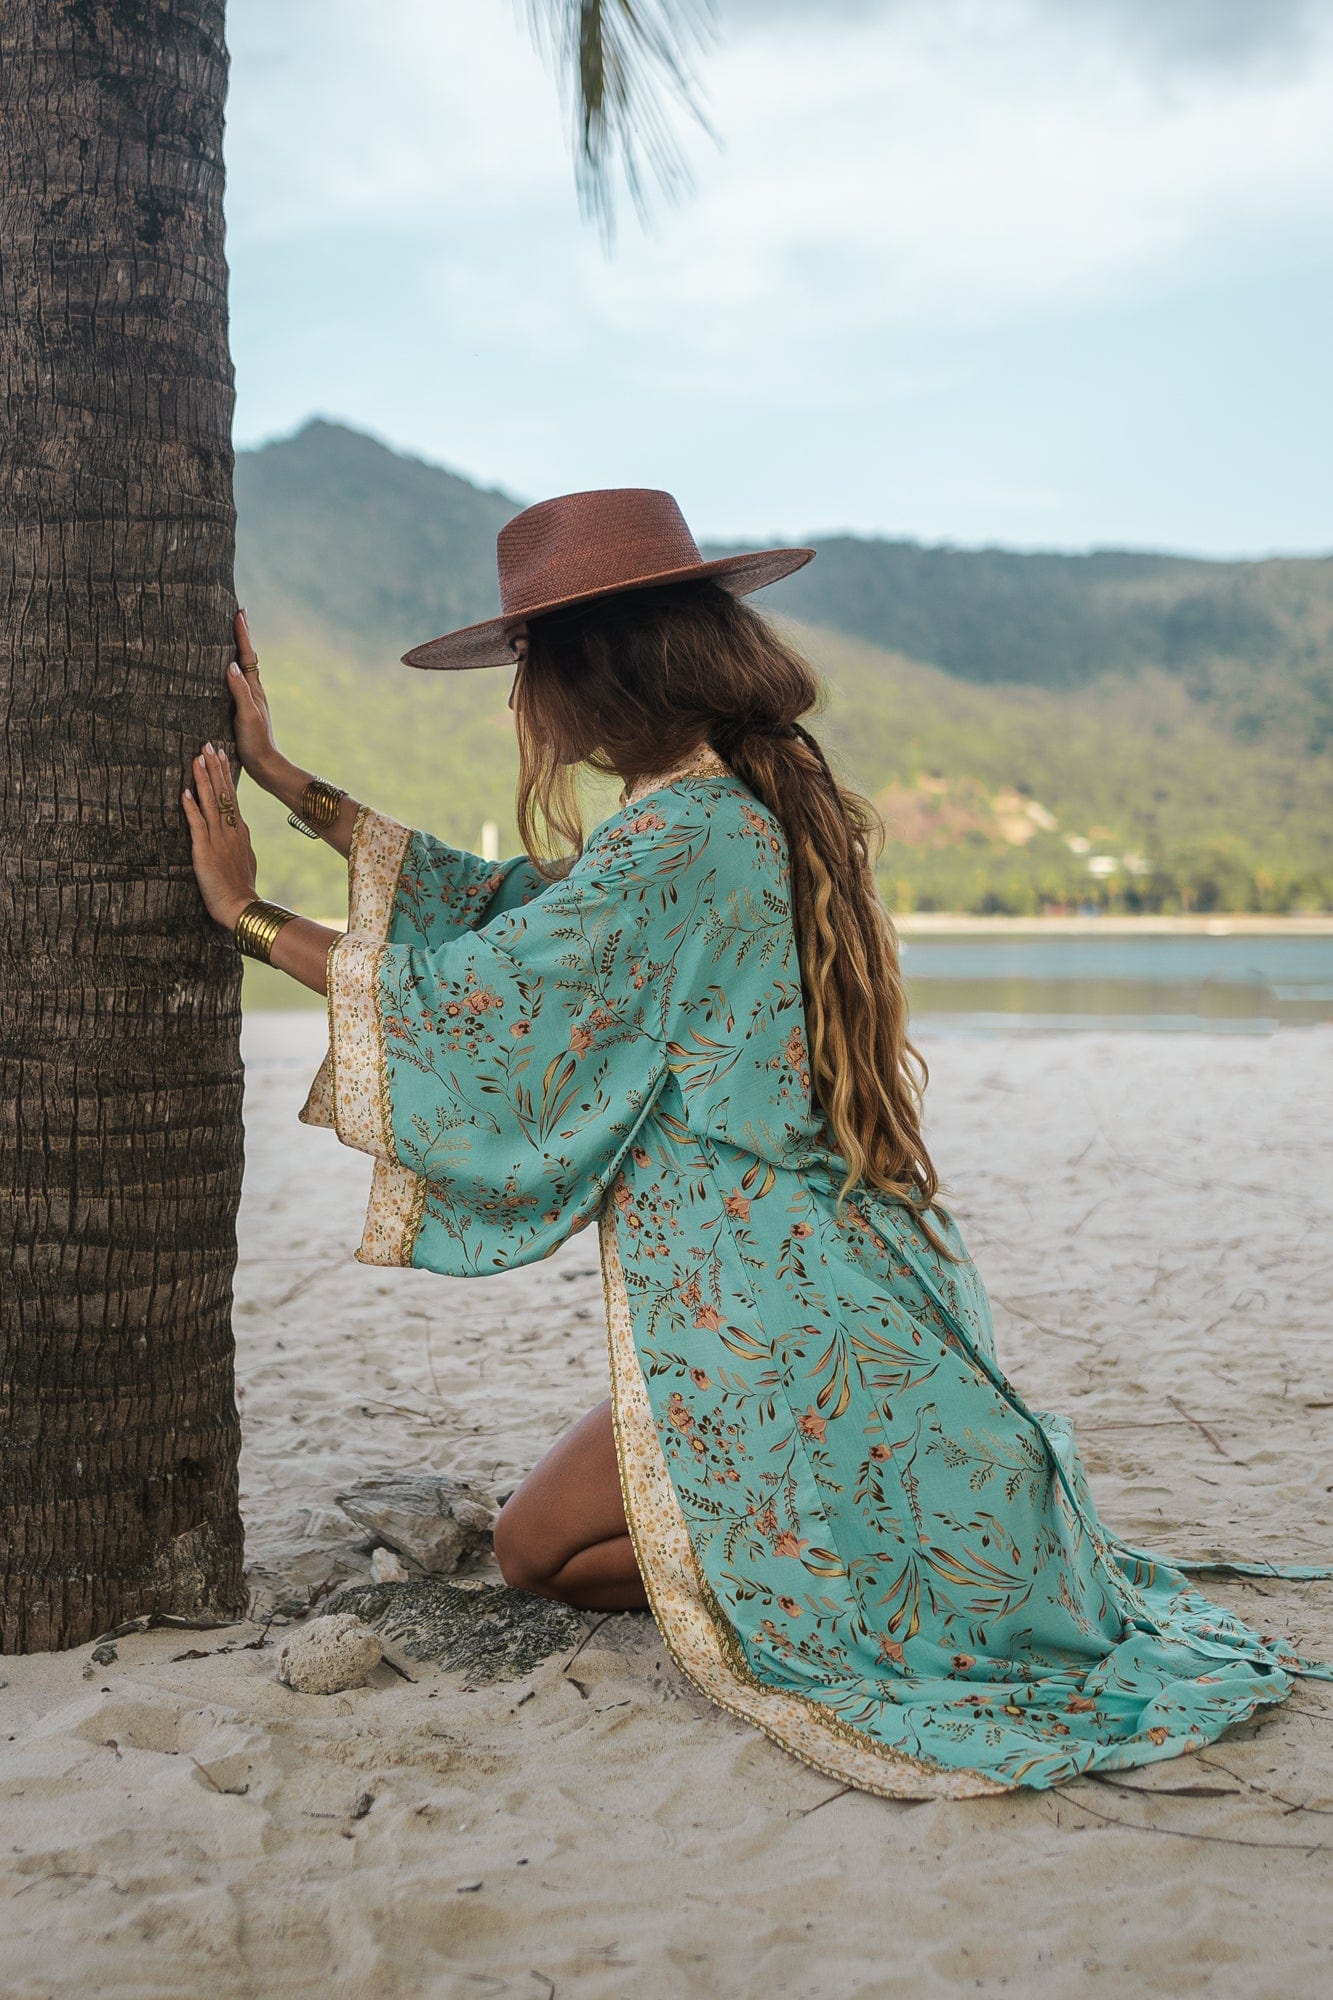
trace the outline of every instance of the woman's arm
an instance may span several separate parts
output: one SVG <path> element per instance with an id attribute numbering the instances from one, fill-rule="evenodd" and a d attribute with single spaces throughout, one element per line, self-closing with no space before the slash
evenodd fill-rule
<path id="1" fill-rule="evenodd" d="M 298 916 L 284 925 L 273 944 L 269 962 L 318 994 L 325 995 L 327 988 L 327 962 L 329 949 L 343 934 L 320 924 L 311 919 Z"/>
<path id="2" fill-rule="evenodd" d="M 233 619 L 238 658 L 228 668 L 228 686 L 233 699 L 235 740 L 242 767 L 257 785 L 278 799 L 290 811 L 299 812 L 303 792 L 314 774 L 295 765 L 278 750 L 274 739 L 268 698 L 260 680 L 257 657 L 243 607 Z M 348 855 L 359 803 L 344 795 L 334 822 L 315 830 L 345 859 Z"/>
<path id="3" fill-rule="evenodd" d="M 254 777 L 257 783 L 291 811 L 299 813 L 305 787 L 315 774 L 302 769 L 279 754 L 272 766 L 268 767 L 264 777 Z M 345 794 L 338 800 L 338 816 L 329 824 L 314 829 L 342 858 L 347 858 L 360 802 Z M 246 764 L 247 773 L 256 776 Z M 253 681 L 253 676 L 247 676 L 247 681 Z"/>

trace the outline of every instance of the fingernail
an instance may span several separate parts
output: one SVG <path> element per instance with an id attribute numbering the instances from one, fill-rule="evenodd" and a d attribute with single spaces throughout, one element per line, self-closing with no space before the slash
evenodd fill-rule
<path id="1" fill-rule="evenodd" d="M 214 747 L 210 741 L 205 744 L 204 748 L 207 753 L 215 754 Z"/>
<path id="2" fill-rule="evenodd" d="M 238 663 L 232 662 L 228 668 L 228 673 L 233 676 L 237 675 L 241 672 Z"/>

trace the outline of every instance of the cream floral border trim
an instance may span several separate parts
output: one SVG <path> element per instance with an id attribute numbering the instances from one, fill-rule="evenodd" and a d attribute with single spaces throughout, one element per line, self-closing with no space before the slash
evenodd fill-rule
<path id="1" fill-rule="evenodd" d="M 356 1261 L 374 1265 L 409 1266 L 425 1209 L 428 1182 L 397 1162 L 375 1159 L 361 1244 L 354 1254 Z"/>
<path id="2" fill-rule="evenodd" d="M 1004 1793 L 1015 1788 L 975 1771 L 934 1765 L 900 1752 L 848 1724 L 814 1701 L 766 1686 L 753 1676 L 734 1632 L 699 1571 L 660 1446 L 634 1337 L 615 1230 L 613 1199 L 606 1200 L 599 1221 L 611 1375 L 613 1421 L 625 1514 L 650 1604 L 670 1657 L 690 1682 L 719 1706 L 757 1727 L 794 1756 L 837 1780 L 879 1796 L 900 1798 L 969 1797 Z"/>
<path id="3" fill-rule="evenodd" d="M 362 1241 L 354 1256 L 360 1262 L 398 1266 L 410 1264 L 413 1246 L 424 1211 L 427 1183 L 395 1159 L 385 1057 L 378 999 L 378 963 L 390 929 L 395 898 L 411 829 L 363 805 L 356 818 L 349 850 L 349 913 L 347 934 L 329 948 L 327 968 L 329 1047 L 298 1116 L 303 1123 L 333 1127 L 343 1143 L 374 1155 L 374 1165 Z"/>
<path id="4" fill-rule="evenodd" d="M 327 985 L 334 1125 L 341 1143 L 380 1157 L 392 1151 L 392 1120 L 384 1067 L 385 1053 L 379 1006 L 378 979 L 380 962 L 386 948 L 383 941 L 371 942 L 349 931 L 328 952 Z"/>

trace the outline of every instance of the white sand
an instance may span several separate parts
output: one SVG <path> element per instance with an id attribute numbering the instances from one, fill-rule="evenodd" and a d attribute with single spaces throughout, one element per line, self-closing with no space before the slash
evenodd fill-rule
<path id="1" fill-rule="evenodd" d="M 1333 1686 L 1312 1681 L 1199 1755 L 1046 1794 L 901 1805 L 839 1790 L 685 1688 L 644 1620 L 617 1651 L 593 1638 L 570 1670 L 557 1659 L 522 1683 L 472 1693 L 426 1667 L 410 1686 L 383 1666 L 367 1689 L 329 1698 L 294 1694 L 273 1679 L 280 1628 L 250 1651 L 260 1628 L 122 1639 L 116 1663 L 85 1675 L 90 1653 L 4 1661 L 0 1988 L 5 2000 L 464 1996 L 696 1996 L 1193 1995 L 1281 2000 L 1333 1991 Z M 1115 1527 L 1167 1553 L 1329 1559 L 1333 1354 L 1329 1338 L 1333 1161 L 1326 1097 L 1333 1033 L 1321 1028 L 1263 1039 L 1091 1034 L 932 1042 L 931 1139 L 994 1297 L 1003 1360 L 1034 1405 L 1071 1412 L 1103 1513 Z M 363 1473 L 430 1466 L 506 1492 L 557 1431 L 606 1391 L 600 1284 L 587 1234 L 547 1265 L 477 1283 L 354 1265 L 368 1163 L 294 1117 L 321 1046 L 317 1013 L 247 1022 L 249 1158 L 236 1317 L 246 1430 L 245 1499 L 257 1610 L 331 1577 L 368 1574 L 367 1558 L 332 1495 Z M 1319 1657 L 1333 1657 L 1333 1584 L 1207 1582 L 1211 1595 Z"/>

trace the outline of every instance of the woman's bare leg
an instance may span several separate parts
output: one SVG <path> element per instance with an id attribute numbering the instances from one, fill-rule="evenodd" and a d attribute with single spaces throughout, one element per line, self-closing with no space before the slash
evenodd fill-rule
<path id="1" fill-rule="evenodd" d="M 589 1412 L 555 1443 L 502 1508 L 495 1525 L 495 1549 L 503 1576 L 510 1585 L 552 1597 L 582 1609 L 607 1610 L 643 1609 L 648 1605 L 624 1514 L 609 1398 Z"/>

